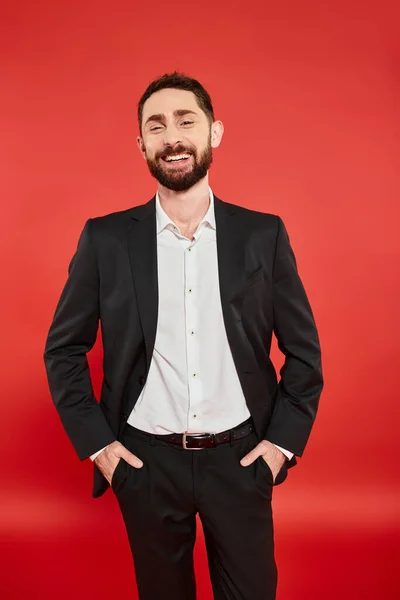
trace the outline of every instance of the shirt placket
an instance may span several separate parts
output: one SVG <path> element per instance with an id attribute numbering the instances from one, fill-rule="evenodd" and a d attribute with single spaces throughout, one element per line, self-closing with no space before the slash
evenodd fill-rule
<path id="1" fill-rule="evenodd" d="M 201 426 L 201 417 L 200 406 L 202 399 L 202 382 L 204 374 L 200 372 L 199 368 L 200 350 L 198 341 L 199 313 L 200 283 L 198 279 L 198 266 L 199 238 L 194 241 L 188 243 L 185 250 L 184 261 L 185 299 L 185 329 L 187 365 L 188 395 L 187 431 L 194 433 L 202 431 Z"/>

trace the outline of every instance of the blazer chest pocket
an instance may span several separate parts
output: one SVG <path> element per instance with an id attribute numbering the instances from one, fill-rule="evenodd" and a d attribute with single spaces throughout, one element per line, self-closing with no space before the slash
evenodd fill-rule
<path id="1" fill-rule="evenodd" d="M 263 267 L 259 267 L 259 268 L 247 277 L 244 288 L 244 291 L 246 291 L 250 288 L 254 286 L 258 283 L 264 280 L 264 272 Z"/>

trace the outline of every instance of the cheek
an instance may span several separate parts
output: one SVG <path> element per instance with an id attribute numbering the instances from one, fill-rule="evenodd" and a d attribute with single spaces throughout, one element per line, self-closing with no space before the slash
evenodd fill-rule
<path id="1" fill-rule="evenodd" d="M 156 157 L 157 152 L 161 152 L 161 148 L 155 147 L 149 145 L 147 146 L 146 147 L 146 158 L 152 160 L 154 160 Z"/>
<path id="2" fill-rule="evenodd" d="M 204 141 L 201 135 L 193 131 L 189 132 L 188 130 L 186 133 L 184 131 L 181 139 L 183 144 L 186 144 L 198 150 L 200 148 L 204 145 Z"/>
<path id="3" fill-rule="evenodd" d="M 145 154 L 147 158 L 151 159 L 155 157 L 156 153 L 162 149 L 162 144 L 156 140 L 152 140 L 147 140 L 143 145 L 143 151 Z"/>

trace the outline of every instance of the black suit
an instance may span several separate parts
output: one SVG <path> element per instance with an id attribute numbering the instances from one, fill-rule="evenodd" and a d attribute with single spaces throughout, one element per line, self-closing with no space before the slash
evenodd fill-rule
<path id="1" fill-rule="evenodd" d="M 77 249 L 69 266 L 69 276 L 58 303 L 46 343 L 44 358 L 52 397 L 66 432 L 81 460 L 122 436 L 124 426 L 146 380 L 155 341 L 158 303 L 155 196 L 143 205 L 88 220 L 81 234 Z M 214 197 L 221 301 L 225 326 L 234 361 L 258 439 L 267 439 L 301 456 L 313 425 L 323 384 L 320 344 L 311 308 L 297 271 L 296 262 L 283 221 L 279 216 L 245 209 Z M 100 403 L 94 398 L 86 355 L 95 342 L 100 319 L 104 353 L 104 375 Z M 279 385 L 274 367 L 269 357 L 272 331 L 285 358 Z M 108 489 L 108 483 L 94 464 L 93 497 L 99 497 Z M 284 465 L 275 482 L 280 484 L 287 475 L 286 469 L 297 464 L 295 456 Z"/>

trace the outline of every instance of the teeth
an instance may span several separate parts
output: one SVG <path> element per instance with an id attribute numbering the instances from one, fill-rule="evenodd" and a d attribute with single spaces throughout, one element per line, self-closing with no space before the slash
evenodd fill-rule
<path id="1" fill-rule="evenodd" d="M 177 155 L 171 156 L 171 155 L 166 157 L 165 160 L 169 162 L 170 161 L 179 160 L 187 158 L 189 158 L 190 154 L 180 154 L 182 155 Z"/>

